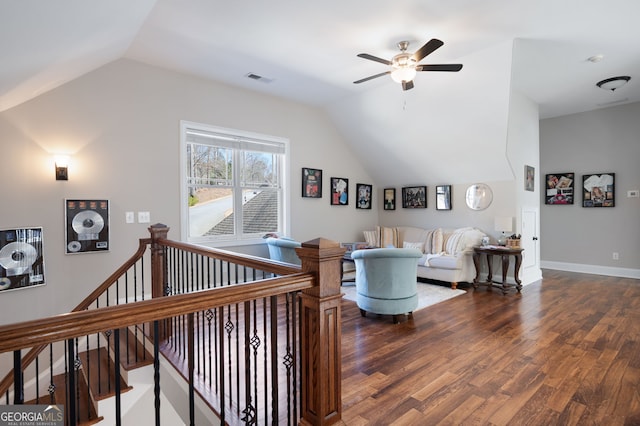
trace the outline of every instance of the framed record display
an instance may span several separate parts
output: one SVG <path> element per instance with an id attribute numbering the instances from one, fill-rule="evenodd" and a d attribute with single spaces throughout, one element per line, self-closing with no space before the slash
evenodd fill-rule
<path id="1" fill-rule="evenodd" d="M 43 234 L 41 226 L 33 228 L 21 228 L 4 230 L 0 230 L 0 291 L 26 288 L 45 284 L 44 271 L 43 246 Z"/>
<path id="2" fill-rule="evenodd" d="M 106 251 L 109 250 L 109 200 L 65 200 L 65 201 L 65 216 L 66 224 L 65 231 L 66 253 L 71 254 Z"/>

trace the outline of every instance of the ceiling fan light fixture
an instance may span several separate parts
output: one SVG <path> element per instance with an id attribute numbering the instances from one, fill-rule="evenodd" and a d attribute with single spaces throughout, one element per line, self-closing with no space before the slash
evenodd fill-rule
<path id="1" fill-rule="evenodd" d="M 614 91 L 618 89 L 627 83 L 631 78 L 630 76 L 619 76 L 610 78 L 600 81 L 596 84 L 599 88 L 606 90 Z"/>
<path id="2" fill-rule="evenodd" d="M 408 81 L 412 81 L 416 75 L 416 71 L 415 67 L 405 66 L 407 67 L 402 67 L 394 69 L 391 73 L 391 77 L 395 82 L 400 83 Z"/>

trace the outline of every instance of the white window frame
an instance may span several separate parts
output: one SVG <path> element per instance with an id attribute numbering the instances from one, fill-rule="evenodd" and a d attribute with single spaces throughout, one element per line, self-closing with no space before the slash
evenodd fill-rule
<path id="1" fill-rule="evenodd" d="M 180 124 L 180 136 L 181 140 L 180 149 L 180 219 L 181 239 L 188 242 L 205 244 L 218 247 L 229 246 L 236 246 L 262 243 L 265 241 L 260 237 L 246 237 L 241 232 L 231 235 L 219 235 L 195 237 L 189 237 L 189 217 L 187 171 L 187 131 L 200 131 L 212 133 L 232 139 L 243 139 L 279 143 L 284 145 L 285 152 L 283 158 L 281 171 L 282 171 L 280 190 L 281 208 L 281 217 L 279 218 L 278 233 L 282 235 L 289 235 L 290 223 L 290 204 L 289 177 L 290 164 L 289 153 L 289 140 L 285 138 L 204 124 L 182 120 Z M 234 197 L 234 211 L 242 208 L 241 197 Z M 241 184 L 236 180 L 235 185 Z"/>

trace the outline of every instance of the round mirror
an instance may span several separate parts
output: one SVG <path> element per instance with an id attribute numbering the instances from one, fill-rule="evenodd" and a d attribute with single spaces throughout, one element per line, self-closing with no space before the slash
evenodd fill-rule
<path id="1" fill-rule="evenodd" d="M 474 184 L 468 187 L 466 191 L 466 203 L 469 208 L 473 210 L 483 210 L 487 208 L 491 204 L 493 196 L 492 192 L 489 186 L 480 182 L 479 184 Z"/>

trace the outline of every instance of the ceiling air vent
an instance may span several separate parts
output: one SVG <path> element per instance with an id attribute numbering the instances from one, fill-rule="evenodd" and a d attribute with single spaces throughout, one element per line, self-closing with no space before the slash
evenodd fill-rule
<path id="1" fill-rule="evenodd" d="M 253 73 L 249 73 L 245 75 L 247 78 L 265 83 L 270 83 L 274 80 L 273 79 L 267 78 L 257 74 Z"/>

